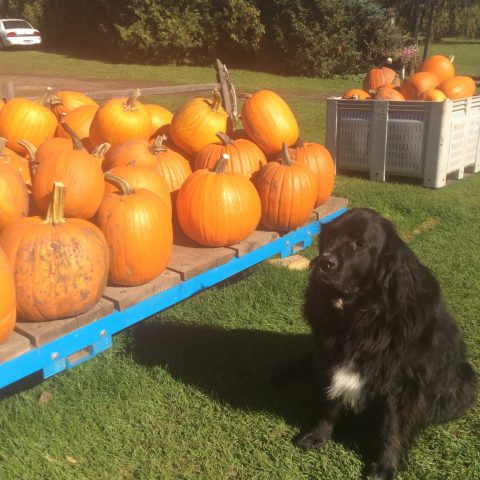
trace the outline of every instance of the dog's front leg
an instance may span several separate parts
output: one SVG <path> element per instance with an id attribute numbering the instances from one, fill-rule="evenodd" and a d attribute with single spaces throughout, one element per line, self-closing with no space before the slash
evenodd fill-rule
<path id="1" fill-rule="evenodd" d="M 294 440 L 294 444 L 299 447 L 304 449 L 315 448 L 321 449 L 330 438 L 335 424 L 342 411 L 343 407 L 342 402 L 335 400 L 324 399 L 321 404 L 319 410 L 319 415 L 317 420 L 311 429 L 307 432 L 299 434 Z"/>

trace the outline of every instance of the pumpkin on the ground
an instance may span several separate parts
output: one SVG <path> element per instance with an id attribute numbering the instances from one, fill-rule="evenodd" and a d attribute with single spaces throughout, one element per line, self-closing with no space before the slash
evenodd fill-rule
<path id="1" fill-rule="evenodd" d="M 171 215 L 163 200 L 157 195 L 150 191 L 142 188 L 135 189 L 126 181 L 107 172 L 104 177 L 106 181 L 114 183 L 118 190 L 114 192 L 106 194 L 94 219 L 95 223 L 104 232 L 110 252 L 109 282 L 116 285 L 125 286 L 133 286 L 143 284 L 151 280 L 164 271 L 171 257 L 173 246 L 173 229 Z"/>
<path id="2" fill-rule="evenodd" d="M 86 220 L 72 218 L 64 219 L 63 208 L 65 187 L 57 181 L 53 187 L 49 209 L 45 217 L 26 217 L 10 223 L 0 232 L 0 245 L 13 268 L 15 282 L 18 317 L 31 321 L 45 321 L 80 315 L 94 306 L 100 300 L 105 288 L 108 274 L 109 252 L 103 233 L 94 225 Z"/>
<path id="3" fill-rule="evenodd" d="M 241 113 L 242 123 L 244 128 L 248 135 L 267 155 L 278 153 L 282 150 L 282 142 L 290 146 L 295 143 L 299 135 L 299 129 L 297 121 L 292 111 L 284 99 L 274 92 L 269 90 L 260 90 L 251 95 L 243 95 L 246 99 L 242 107 Z"/>
<path id="4" fill-rule="evenodd" d="M 223 154 L 216 164 L 214 170 L 204 169 L 197 170 L 190 175 L 179 190 L 176 205 L 177 216 L 180 227 L 189 238 L 202 245 L 215 247 L 232 245 L 244 239 L 255 230 L 260 219 L 261 209 L 259 196 L 252 183 L 246 176 L 236 172 L 226 172 L 225 167 L 229 159 L 227 154 Z"/>
<path id="5" fill-rule="evenodd" d="M 204 168 L 212 169 L 220 157 L 225 153 L 229 155 L 229 159 L 225 167 L 225 171 L 235 171 L 244 175 L 249 178 L 264 165 L 266 164 L 267 160 L 264 153 L 256 144 L 249 140 L 240 138 L 233 140 L 224 133 L 217 132 L 217 136 L 221 142 L 212 143 L 203 148 L 195 157 L 193 161 L 193 170 Z"/>
<path id="6" fill-rule="evenodd" d="M 254 181 L 260 197 L 262 207 L 261 224 L 265 227 L 277 231 L 287 231 L 302 226 L 307 221 L 313 210 L 317 197 L 317 182 L 314 174 L 307 165 L 299 162 L 293 162 L 288 153 L 288 146 L 284 144 L 280 161 L 270 161 L 256 175 Z"/>
<path id="7" fill-rule="evenodd" d="M 12 269 L 5 254 L 0 247 L 0 283 L 1 287 L 0 292 L 0 343 L 2 343 L 12 334 L 16 321 L 16 300 L 14 279 Z"/>

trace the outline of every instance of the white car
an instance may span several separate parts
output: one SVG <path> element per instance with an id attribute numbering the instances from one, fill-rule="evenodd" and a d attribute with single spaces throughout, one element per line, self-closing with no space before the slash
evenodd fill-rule
<path id="1" fill-rule="evenodd" d="M 1 50 L 11 47 L 22 47 L 37 46 L 41 44 L 41 37 L 40 32 L 31 26 L 27 21 L 20 19 L 0 19 L 0 50 Z"/>

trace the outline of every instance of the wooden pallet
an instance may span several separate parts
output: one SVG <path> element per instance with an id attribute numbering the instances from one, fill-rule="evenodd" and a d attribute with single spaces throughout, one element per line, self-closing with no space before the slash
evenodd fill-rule
<path id="1" fill-rule="evenodd" d="M 229 247 L 210 248 L 196 245 L 177 232 L 174 242 L 173 256 L 166 270 L 152 281 L 137 287 L 126 287 L 108 286 L 99 302 L 88 312 L 75 317 L 37 323 L 18 321 L 13 334 L 0 347 L 0 388 L 41 369 L 45 378 L 93 356 L 111 345 L 111 338 L 113 334 L 137 322 L 250 267 L 276 254 L 283 256 L 289 255 L 311 244 L 314 235 L 318 232 L 320 225 L 343 213 L 347 207 L 347 199 L 332 197 L 324 204 L 313 211 L 311 217 L 305 226 L 286 234 L 258 229 L 244 240 Z"/>

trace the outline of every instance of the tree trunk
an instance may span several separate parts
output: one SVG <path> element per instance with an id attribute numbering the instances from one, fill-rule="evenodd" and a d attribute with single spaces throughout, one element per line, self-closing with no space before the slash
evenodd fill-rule
<path id="1" fill-rule="evenodd" d="M 428 15 L 428 21 L 426 34 L 425 38 L 425 42 L 423 54 L 423 60 L 427 59 L 428 53 L 428 49 L 432 33 L 433 20 L 434 18 L 435 12 L 435 8 L 432 4 L 432 6 L 429 10 Z"/>

